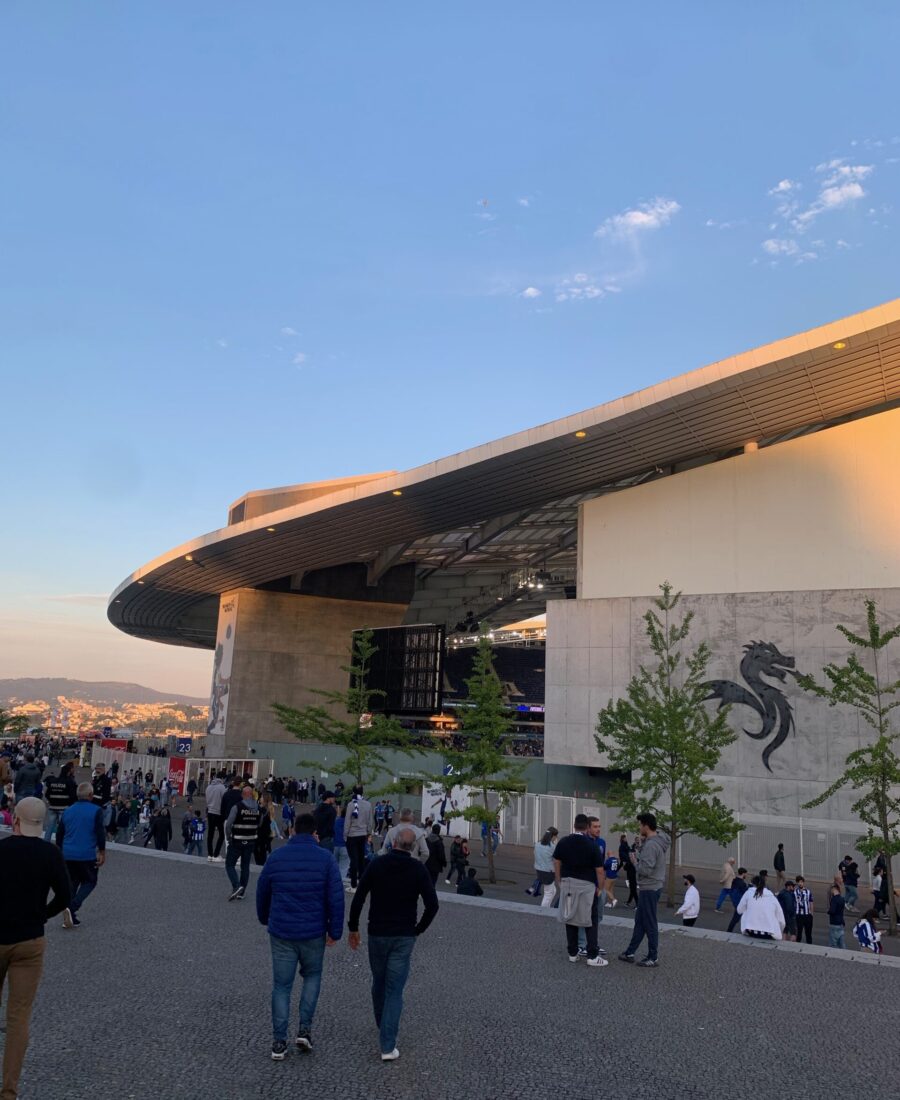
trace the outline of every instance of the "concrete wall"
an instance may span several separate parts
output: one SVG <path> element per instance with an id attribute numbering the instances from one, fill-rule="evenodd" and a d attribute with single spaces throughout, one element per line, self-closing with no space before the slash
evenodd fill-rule
<path id="1" fill-rule="evenodd" d="M 241 588 L 238 596 L 224 745 L 224 750 L 216 749 L 216 755 L 246 755 L 247 743 L 268 742 L 295 743 L 295 739 L 278 724 L 270 707 L 274 701 L 295 707 L 322 702 L 310 689 L 346 690 L 348 676 L 340 667 L 348 664 L 353 629 L 401 624 L 407 605 L 367 603 Z M 273 756 L 268 750 L 259 755 Z"/>
<path id="2" fill-rule="evenodd" d="M 800 690 L 788 672 L 784 683 L 769 674 L 762 681 L 782 691 L 793 711 L 795 728 L 769 758 L 770 772 L 763 763 L 762 752 L 775 735 L 757 741 L 743 731 L 759 732 L 762 719 L 747 705 L 734 705 L 730 718 L 738 740 L 723 753 L 716 778 L 723 788 L 723 799 L 739 813 L 765 819 L 808 817 L 817 821 L 853 823 L 852 794 L 842 791 L 814 811 L 801 811 L 801 804 L 823 791 L 842 770 L 847 754 L 870 739 L 869 729 L 851 708 L 830 706 Z M 620 697 L 641 664 L 652 664 L 642 618 L 650 603 L 649 596 L 552 603 L 548 608 L 545 756 L 549 762 L 585 765 L 605 763 L 597 752 L 593 736 L 598 712 L 611 698 Z M 756 640 L 774 644 L 782 654 L 795 659 L 797 670 L 818 676 L 826 662 L 844 660 L 848 647 L 835 624 L 862 627 L 864 596 L 872 595 L 886 624 L 900 622 L 900 588 L 882 590 L 802 591 L 684 596 L 682 607 L 695 613 L 691 644 L 707 640 L 714 654 L 708 677 L 748 686 L 740 667 L 746 645 Z M 884 675 L 900 679 L 900 643 L 888 648 Z"/>
<path id="3" fill-rule="evenodd" d="M 900 410 L 893 410 L 587 502 L 582 508 L 578 592 L 580 598 L 631 596 L 652 592 L 667 578 L 684 592 L 698 593 L 889 588 L 900 586 L 900 499 L 895 482 L 900 463 Z"/>

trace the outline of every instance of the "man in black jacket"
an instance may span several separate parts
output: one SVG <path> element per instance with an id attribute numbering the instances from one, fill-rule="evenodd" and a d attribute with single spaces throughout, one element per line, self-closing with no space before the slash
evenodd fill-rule
<path id="1" fill-rule="evenodd" d="M 361 878 L 351 906 L 348 923 L 350 948 L 356 951 L 360 945 L 359 920 L 365 899 L 371 893 L 368 922 L 368 951 L 372 977 L 372 996 L 375 1019 L 380 1033 L 381 1059 L 385 1062 L 400 1058 L 396 1043 L 402 1009 L 403 990 L 407 980 L 416 937 L 428 928 L 439 908 L 434 886 L 424 864 L 412 858 L 411 852 L 416 842 L 416 833 L 411 829 L 403 829 L 397 836 L 390 852 L 370 863 Z M 423 915 L 417 920 L 419 897 L 424 901 Z"/>
<path id="2" fill-rule="evenodd" d="M 16 804 L 12 837 L 0 842 L 0 883 L 6 884 L 0 892 L 0 994 L 5 981 L 9 981 L 6 1017 L 6 1034 L 3 1065 L 2 1096 L 14 1099 L 28 1043 L 31 1011 L 42 973 L 45 946 L 44 925 L 47 920 L 66 909 L 70 902 L 71 887 L 60 849 L 42 839 L 46 807 L 38 798 L 26 797 Z M 48 903 L 48 895 L 52 890 L 53 897 Z"/>

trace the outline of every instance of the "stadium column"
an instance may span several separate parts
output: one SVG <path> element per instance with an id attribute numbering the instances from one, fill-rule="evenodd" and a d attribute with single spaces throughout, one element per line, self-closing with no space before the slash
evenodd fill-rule
<path id="1" fill-rule="evenodd" d="M 348 676 L 340 667 L 348 663 L 352 631 L 364 627 L 375 628 L 402 624 L 407 607 L 406 603 L 380 603 L 241 588 L 221 595 L 210 705 L 207 757 L 245 757 L 249 746 L 262 742 L 293 742 L 294 738 L 279 725 L 270 707 L 274 701 L 295 707 L 321 701 L 311 689 L 345 690 Z"/>

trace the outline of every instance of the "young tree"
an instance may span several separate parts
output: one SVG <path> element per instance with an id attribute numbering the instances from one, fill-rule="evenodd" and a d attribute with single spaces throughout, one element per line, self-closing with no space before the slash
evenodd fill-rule
<path id="1" fill-rule="evenodd" d="M 900 759 L 897 752 L 898 734 L 892 730 L 890 715 L 900 704 L 900 681 L 886 681 L 886 654 L 881 656 L 888 645 L 900 635 L 900 624 L 884 631 L 879 624 L 876 605 L 871 598 L 865 600 L 866 628 L 860 635 L 840 624 L 836 628 L 858 652 L 851 652 L 843 664 L 828 663 L 823 670 L 829 685 L 821 685 L 810 675 L 797 676 L 801 687 L 824 699 L 832 706 L 842 704 L 854 707 L 876 734 L 873 742 L 848 754 L 844 773 L 819 796 L 803 805 L 805 809 L 816 807 L 846 785 L 859 794 L 851 809 L 867 827 L 867 833 L 856 841 L 860 851 L 870 861 L 883 851 L 887 864 L 889 933 L 896 936 L 897 926 L 892 859 L 900 850 Z"/>
<path id="2" fill-rule="evenodd" d="M 475 822 L 487 829 L 488 880 L 495 884 L 496 878 L 491 830 L 500 812 L 514 796 L 525 791 L 523 776 L 525 764 L 504 754 L 512 738 L 508 705 L 504 702 L 502 688 L 493 666 L 490 639 L 482 633 L 476 648 L 471 675 L 466 680 L 469 707 L 463 712 L 461 747 L 443 749 L 447 764 L 452 767 L 452 784 L 470 788 L 477 796 L 477 800 L 464 809 L 451 812 L 448 817 L 461 817 L 468 822 Z M 446 775 L 428 777 L 427 781 L 446 786 L 449 781 Z M 492 795 L 496 804 L 490 804 Z"/>
<path id="3" fill-rule="evenodd" d="M 15 715 L 9 710 L 0 707 L 0 739 L 16 738 L 17 739 L 25 735 L 28 728 L 28 718 L 24 715 Z"/>
<path id="4" fill-rule="evenodd" d="M 335 773 L 352 775 L 356 785 L 372 784 L 378 774 L 389 770 L 385 750 L 393 749 L 411 755 L 420 751 L 396 718 L 371 713 L 373 702 L 386 694 L 378 689 L 370 689 L 367 684 L 371 660 L 377 649 L 373 642 L 371 630 L 360 630 L 353 635 L 349 665 L 340 667 L 349 675 L 349 688 L 345 691 L 313 689 L 313 693 L 323 700 L 322 704 L 296 708 L 277 703 L 271 704 L 281 725 L 301 741 L 337 746 L 345 755 L 328 768 Z M 320 762 L 300 759 L 300 765 L 315 767 Z"/>
<path id="5" fill-rule="evenodd" d="M 610 768 L 631 774 L 631 782 L 614 782 L 606 798 L 623 816 L 614 829 L 633 827 L 634 818 L 641 812 L 654 812 L 662 832 L 670 838 L 667 892 L 667 906 L 674 906 L 676 847 L 678 839 L 690 833 L 723 845 L 732 842 L 742 828 L 717 794 L 722 789 L 706 777 L 717 766 L 722 750 L 737 738 L 727 724 L 727 706 L 713 713 L 703 702 L 708 694 L 706 671 L 711 654 L 705 641 L 691 653 L 683 655 L 681 646 L 689 636 L 693 613 L 689 612 L 678 622 L 671 618 L 682 596 L 666 581 L 652 608 L 644 616 L 646 632 L 656 662 L 653 668 L 642 667 L 626 688 L 626 697 L 612 701 L 600 712 L 595 739 L 598 749 L 608 754 Z"/>

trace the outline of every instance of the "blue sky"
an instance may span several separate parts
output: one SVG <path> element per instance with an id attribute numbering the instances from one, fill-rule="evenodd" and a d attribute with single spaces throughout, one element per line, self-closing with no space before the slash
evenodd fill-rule
<path id="1" fill-rule="evenodd" d="M 900 79 L 895 57 L 900 11 L 894 4 L 549 4 L 532 2 L 456 5 L 291 3 L 5 3 L 0 14 L 0 366 L 4 393 L 2 490 L 7 521 L 0 545 L 0 674 L 138 680 L 167 690 L 207 692 L 209 655 L 125 639 L 105 623 L 105 597 L 134 567 L 191 536 L 224 525 L 228 503 L 248 489 L 413 465 L 597 403 L 663 378 L 897 296 Z"/>

